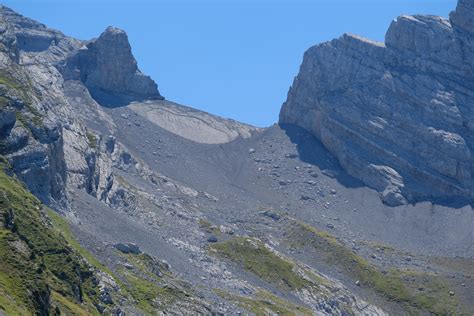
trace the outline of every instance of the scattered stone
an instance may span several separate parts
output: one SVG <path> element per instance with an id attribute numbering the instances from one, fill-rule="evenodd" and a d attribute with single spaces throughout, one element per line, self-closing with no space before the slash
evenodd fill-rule
<path id="1" fill-rule="evenodd" d="M 277 213 L 276 212 L 269 210 L 267 210 L 263 212 L 262 215 L 266 216 L 275 220 L 277 221 L 282 217 Z"/>
<path id="2" fill-rule="evenodd" d="M 359 280 L 358 279 L 355 283 L 356 286 L 360 286 L 361 285 Z"/>
<path id="3" fill-rule="evenodd" d="M 130 264 L 128 263 L 124 263 L 123 266 L 128 269 L 131 270 L 135 268 Z"/>
<path id="4" fill-rule="evenodd" d="M 114 245 L 115 248 L 123 253 L 127 254 L 131 253 L 132 254 L 139 254 L 142 252 L 139 247 L 139 246 L 133 243 L 123 244 L 124 243 L 119 243 Z"/>
<path id="5" fill-rule="evenodd" d="M 456 295 L 455 294 L 453 291 L 449 291 L 449 295 L 452 296 Z"/>
<path id="6" fill-rule="evenodd" d="M 253 154 L 257 151 L 253 148 L 251 148 L 248 150 L 249 154 Z"/>
<path id="7" fill-rule="evenodd" d="M 109 305 L 114 303 L 112 297 L 112 296 L 109 289 L 107 288 L 103 288 L 100 292 L 99 297 L 100 301 L 104 304 Z"/>
<path id="8" fill-rule="evenodd" d="M 336 227 L 332 224 L 330 223 L 326 225 L 328 227 L 326 228 L 333 229 Z"/>
<path id="9" fill-rule="evenodd" d="M 284 186 L 288 184 L 288 182 L 284 180 L 280 180 L 279 183 L 281 186 Z"/>
<path id="10" fill-rule="evenodd" d="M 216 243 L 218 240 L 216 236 L 214 235 L 212 235 L 208 237 L 207 240 L 208 242 L 212 243 Z"/>
<path id="11" fill-rule="evenodd" d="M 298 155 L 296 154 L 291 153 L 293 154 L 286 154 L 285 157 L 288 158 L 293 159 L 298 157 Z"/>
<path id="12" fill-rule="evenodd" d="M 390 187 L 386 189 L 381 193 L 381 198 L 383 202 L 384 203 L 389 206 L 398 206 L 402 205 L 407 204 L 406 200 L 400 192 L 398 188 L 392 187 Z"/>
<path id="13" fill-rule="evenodd" d="M 306 195 L 301 195 L 301 200 L 306 200 L 304 201 L 308 200 L 311 200 L 312 198 L 310 196 Z"/>
<path id="14" fill-rule="evenodd" d="M 333 196 L 334 195 L 338 192 L 334 189 L 331 189 L 330 192 Z"/>

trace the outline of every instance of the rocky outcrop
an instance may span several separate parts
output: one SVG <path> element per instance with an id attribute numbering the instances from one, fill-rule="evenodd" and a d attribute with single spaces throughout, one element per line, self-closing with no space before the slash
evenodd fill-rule
<path id="1" fill-rule="evenodd" d="M 401 16 L 393 21 L 386 35 L 385 43 L 374 42 L 354 35 L 346 34 L 340 38 L 312 47 L 305 53 L 303 62 L 280 112 L 280 124 L 296 124 L 312 132 L 337 158 L 347 171 L 381 193 L 384 203 L 395 205 L 421 200 L 448 201 L 453 198 L 470 200 L 474 198 L 473 175 L 474 162 L 471 152 L 474 145 L 472 101 L 474 96 L 473 54 L 474 50 L 474 3 L 469 0 L 461 0 L 449 20 L 434 16 Z"/>
<path id="2" fill-rule="evenodd" d="M 86 42 L 74 39 L 33 20 L 22 16 L 6 7 L 0 5 L 0 154 L 8 159 L 19 178 L 27 185 L 29 190 L 46 204 L 61 209 L 67 208 L 67 187 L 77 187 L 85 189 L 88 193 L 96 194 L 98 183 L 107 177 L 108 165 L 90 144 L 90 134 L 84 124 L 84 116 L 92 114 L 83 112 L 86 103 L 91 109 L 98 106 L 93 97 L 106 105 L 117 105 L 125 102 L 148 99 L 162 99 L 153 80 L 141 73 L 132 54 L 127 35 L 123 31 L 110 27 L 97 39 Z M 70 95 L 69 86 L 73 86 L 74 94 Z M 84 107 L 78 108 L 78 103 Z"/>
<path id="3" fill-rule="evenodd" d="M 132 54 L 130 45 L 126 33 L 122 30 L 112 27 L 108 27 L 100 36 L 98 39 L 90 41 L 67 60 L 63 69 L 66 79 L 77 79 L 83 82 L 88 88 L 94 98 L 103 105 L 114 106 L 126 104 L 132 101 L 140 101 L 152 99 L 164 99 L 159 93 L 156 84 L 150 77 L 143 74 L 139 71 L 136 61 Z"/>

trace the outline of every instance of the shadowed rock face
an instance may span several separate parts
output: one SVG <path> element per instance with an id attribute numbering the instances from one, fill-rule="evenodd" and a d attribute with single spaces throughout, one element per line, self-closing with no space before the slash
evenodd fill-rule
<path id="1" fill-rule="evenodd" d="M 64 71 L 67 77 L 80 80 L 87 86 L 93 97 L 103 105 L 112 106 L 123 105 L 133 101 L 140 101 L 152 99 L 164 99 L 159 93 L 156 83 L 150 77 L 143 74 L 139 71 L 136 61 L 132 54 L 130 45 L 126 33 L 119 29 L 112 27 L 108 27 L 100 36 L 99 38 L 88 43 L 68 60 Z"/>
<path id="2" fill-rule="evenodd" d="M 280 113 L 280 124 L 296 124 L 312 132 L 337 158 L 347 171 L 381 193 L 383 200 L 390 205 L 402 204 L 407 201 L 464 199 L 469 202 L 474 197 L 472 175 L 474 162 L 470 151 L 474 147 L 472 102 L 474 95 L 473 63 L 474 59 L 474 1 L 461 0 L 449 20 L 434 16 L 401 16 L 393 21 L 386 35 L 385 43 L 375 42 L 345 33 L 341 38 L 312 47 L 306 52 L 298 75 L 295 79 Z"/>

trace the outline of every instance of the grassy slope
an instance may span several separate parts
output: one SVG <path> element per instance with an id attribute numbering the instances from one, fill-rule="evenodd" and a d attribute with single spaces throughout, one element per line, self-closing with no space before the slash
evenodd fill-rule
<path id="1" fill-rule="evenodd" d="M 288 230 L 286 237 L 289 244 L 295 247 L 310 249 L 316 253 L 326 263 L 334 266 L 354 279 L 359 280 L 362 286 L 370 288 L 390 301 L 394 301 L 403 306 L 409 314 L 417 314 L 422 311 L 438 315 L 458 315 L 466 313 L 456 297 L 449 294 L 449 286 L 439 276 L 420 271 L 409 270 L 405 271 L 398 270 L 382 271 L 346 247 L 331 235 L 306 224 L 293 220 Z"/>
<path id="2" fill-rule="evenodd" d="M 308 280 L 295 271 L 295 266 L 293 262 L 279 256 L 266 248 L 264 244 L 258 239 L 249 237 L 236 237 L 232 239 L 215 244 L 211 246 L 211 252 L 219 256 L 230 260 L 238 264 L 244 269 L 254 274 L 283 291 L 296 291 L 305 288 L 314 288 L 317 284 Z M 302 306 L 295 305 L 265 291 L 261 290 L 252 298 L 235 295 L 221 291 L 216 292 L 222 297 L 234 301 L 239 305 L 256 314 L 268 314 L 270 311 L 282 315 L 307 314 L 311 314 L 311 311 Z"/>
<path id="3" fill-rule="evenodd" d="M 77 314 L 92 314 L 98 312 L 93 304 L 97 302 L 97 291 L 92 273 L 79 254 L 72 248 L 61 234 L 50 226 L 46 217 L 42 212 L 42 206 L 38 200 L 26 190 L 20 182 L 8 174 L 6 163 L 2 160 L 0 167 L 0 259 L 0 309 L 4 310 L 9 315 L 37 313 L 49 313 L 58 306 L 62 311 L 73 311 Z"/>
<path id="4" fill-rule="evenodd" d="M 264 246 L 262 242 L 254 238 L 246 237 L 236 237 L 228 241 L 219 243 L 212 246 L 212 249 L 216 250 L 219 255 L 231 260 L 242 265 L 244 269 L 252 272 L 264 280 L 278 287 L 283 290 L 291 290 L 300 289 L 306 286 L 310 286 L 311 283 L 295 272 L 293 263 L 278 256 Z"/>

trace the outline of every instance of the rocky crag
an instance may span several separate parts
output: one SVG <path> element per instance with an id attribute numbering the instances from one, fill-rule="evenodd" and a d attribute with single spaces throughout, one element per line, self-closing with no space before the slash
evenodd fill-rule
<path id="1" fill-rule="evenodd" d="M 96 39 L 85 41 L 75 40 L 2 6 L 0 15 L 0 253 L 0 314 L 110 314 L 114 315 L 191 314 L 383 315 L 390 314 L 472 314 L 474 289 L 472 231 L 474 216 L 466 207 L 458 209 L 428 202 L 389 208 L 381 202 L 377 192 L 350 176 L 311 133 L 318 126 L 310 115 L 307 121 L 297 120 L 300 109 L 287 103 L 282 112 L 284 124 L 261 129 L 164 100 L 153 80 L 140 72 L 124 31 L 109 27 Z M 317 137 L 335 155 L 340 148 L 352 149 L 347 154 L 361 153 L 352 163 L 369 169 L 373 173 L 356 173 L 347 162 L 340 161 L 347 171 L 383 193 L 384 202 L 394 205 L 409 200 L 428 196 L 414 193 L 429 191 L 439 177 L 416 177 L 383 160 L 389 141 L 382 137 L 389 125 L 380 123 L 379 141 L 370 156 L 368 147 L 355 146 L 357 115 L 332 118 L 319 105 L 311 110 L 325 123 Z M 350 73 L 360 81 L 332 79 L 335 86 L 361 82 L 358 88 L 346 89 L 363 97 L 373 96 L 360 78 L 373 78 L 373 87 L 382 87 L 376 76 L 390 64 L 398 63 L 397 84 L 413 75 L 402 63 L 423 63 L 426 57 L 399 58 L 390 47 L 348 36 L 316 49 L 339 65 L 338 71 Z M 460 2 L 458 12 L 452 15 L 454 30 L 444 19 L 416 17 L 416 21 L 433 21 L 416 28 L 416 46 L 424 43 L 419 32 L 442 25 L 454 42 L 468 38 L 469 20 L 460 13 L 469 11 L 468 2 Z M 424 135 L 433 141 L 446 140 L 439 159 L 442 163 L 460 155 L 463 142 L 451 134 L 435 132 L 452 121 L 439 119 Z M 298 98 L 315 107 L 315 89 L 301 89 L 294 86 Z M 435 196 L 456 197 L 447 176 L 444 185 L 437 188 Z M 449 74 L 449 79 L 466 74 L 448 65 L 438 62 L 435 68 Z M 315 87 L 323 81 L 308 77 L 304 87 Z M 424 100 L 427 89 L 405 95 Z M 363 155 L 381 158 L 365 166 Z M 422 122 L 432 122 L 438 114 L 433 110 Z M 322 94 L 320 100 L 338 96 L 337 92 Z M 404 166 L 413 169 L 418 160 L 409 160 Z M 409 127 L 418 112 L 410 110 Z M 427 69 L 423 79 L 416 82 L 430 83 Z M 335 46 L 345 47 L 346 54 L 337 53 Z M 410 27 L 414 18 L 400 18 L 396 24 L 405 19 Z M 328 61 L 318 67 L 336 67 Z M 438 48 L 432 56 L 444 56 Z M 355 57 L 362 61 L 356 66 L 352 62 Z M 368 50 L 372 54 L 370 60 L 364 59 Z M 468 111 L 454 102 L 459 111 Z M 386 76 L 395 77 L 393 68 Z"/>
<path id="2" fill-rule="evenodd" d="M 390 205 L 396 205 L 423 200 L 450 201 L 464 199 L 466 203 L 472 201 L 474 196 L 473 175 L 474 167 L 472 153 L 474 147 L 472 102 L 474 94 L 473 54 L 474 50 L 474 3 L 470 0 L 461 0 L 449 19 L 433 16 L 403 15 L 394 20 L 387 31 L 384 43 L 376 42 L 347 33 L 340 38 L 312 47 L 306 52 L 298 75 L 295 79 L 280 113 L 280 124 L 296 124 L 312 132 L 337 159 L 349 173 L 380 192 L 383 200 Z"/>

